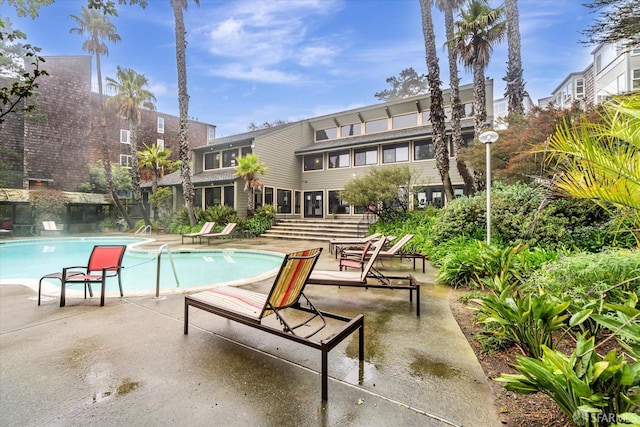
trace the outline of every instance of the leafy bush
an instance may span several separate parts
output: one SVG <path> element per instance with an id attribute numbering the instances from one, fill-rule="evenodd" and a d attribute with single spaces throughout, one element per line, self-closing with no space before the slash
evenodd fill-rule
<path id="1" fill-rule="evenodd" d="M 413 234 L 414 236 L 401 250 L 406 253 L 417 253 L 427 255 L 428 249 L 431 245 L 431 230 L 435 220 L 435 210 L 425 210 L 423 211 L 413 211 L 392 220 L 387 220 L 379 219 L 370 229 L 371 233 L 379 232 L 385 235 L 393 235 L 397 237 L 401 237 L 406 234 Z"/>
<path id="2" fill-rule="evenodd" d="M 563 327 L 569 317 L 567 310 L 571 302 L 569 296 L 560 298 L 545 292 L 524 292 L 517 288 L 515 284 L 507 284 L 505 280 L 495 277 L 493 281 L 492 291 L 478 301 L 478 321 L 485 324 L 496 323 L 501 328 L 485 329 L 485 331 L 502 338 L 512 339 L 521 349 L 524 353 L 536 358 L 541 358 L 543 345 L 553 349 L 553 332 Z"/>
<path id="3" fill-rule="evenodd" d="M 440 267 L 437 276 L 437 282 L 455 287 L 464 286 L 474 287 L 479 285 L 483 287 L 486 280 L 491 280 L 495 277 L 503 279 L 517 279 L 521 284 L 534 271 L 546 262 L 557 259 L 557 252 L 538 248 L 531 249 L 525 245 L 508 246 L 508 247 L 489 246 L 480 241 L 462 237 L 457 237 L 432 249 L 429 254 L 433 264 Z"/>
<path id="4" fill-rule="evenodd" d="M 612 287 L 612 292 L 607 292 L 609 302 L 620 303 L 625 297 L 623 291 L 640 293 L 640 251 L 623 249 L 621 250 L 609 250 L 598 253 L 579 253 L 568 256 L 561 255 L 556 262 L 546 264 L 532 274 L 527 286 L 531 289 L 541 288 L 555 294 L 568 294 L 573 298 L 585 299 L 590 295 L 603 292 Z M 619 283 L 630 280 L 622 286 L 616 287 Z"/>
<path id="5" fill-rule="evenodd" d="M 255 235 L 259 235 L 270 229 L 275 218 L 275 210 L 272 205 L 266 205 L 256 210 L 256 211 L 253 217 L 238 224 L 240 229 L 248 231 Z"/>
<path id="6" fill-rule="evenodd" d="M 66 205 L 69 201 L 64 192 L 56 190 L 39 190 L 29 192 L 29 199 L 33 215 L 39 227 L 42 221 L 61 221 L 64 219 L 66 211 Z"/>
<path id="7" fill-rule="evenodd" d="M 578 425 L 605 426 L 610 425 L 610 421 L 598 421 L 604 418 L 609 419 L 612 414 L 619 420 L 626 419 L 638 421 L 638 397 L 640 378 L 640 367 L 638 361 L 633 365 L 629 364 L 623 355 L 618 355 L 616 350 L 612 350 L 603 357 L 596 352 L 595 337 L 586 338 L 579 334 L 575 349 L 570 357 L 544 346 L 542 348 L 543 354 L 541 358 L 517 357 L 519 374 L 502 374 L 496 381 L 505 383 L 505 388 L 523 394 L 528 394 L 541 391 L 555 401 L 564 413 Z"/>
<path id="8" fill-rule="evenodd" d="M 552 249 L 577 248 L 582 250 L 597 251 L 604 247 L 616 245 L 626 247 L 635 244 L 631 235 L 615 235 L 615 229 L 610 225 L 611 217 L 605 210 L 586 201 L 575 199 L 560 199 L 552 202 L 539 212 L 542 202 L 543 194 L 540 188 L 523 184 L 506 185 L 498 181 L 492 189 L 492 236 L 494 243 L 505 242 L 512 245 L 520 243 Z M 442 209 L 433 226 L 432 237 L 435 244 L 440 244 L 457 236 L 472 238 L 483 240 L 486 235 L 486 192 L 479 192 L 472 196 L 457 198 Z"/>
<path id="9" fill-rule="evenodd" d="M 197 219 L 207 222 L 216 222 L 216 227 L 221 229 L 227 224 L 231 222 L 237 223 L 240 222 L 237 212 L 233 208 L 229 206 L 223 205 L 214 205 L 206 208 L 202 213 L 200 217 L 197 216 Z"/>

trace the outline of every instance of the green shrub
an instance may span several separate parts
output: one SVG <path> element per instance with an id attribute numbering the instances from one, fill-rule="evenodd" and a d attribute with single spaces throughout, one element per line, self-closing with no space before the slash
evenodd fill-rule
<path id="1" fill-rule="evenodd" d="M 492 190 L 492 240 L 494 244 L 505 243 L 511 245 L 520 243 L 552 249 L 577 248 L 582 250 L 595 251 L 614 245 L 629 247 L 634 244 L 631 234 L 616 235 L 615 230 L 610 224 L 612 216 L 603 209 L 587 201 L 576 199 L 561 199 L 553 201 L 540 210 L 544 193 L 540 188 L 523 184 L 506 185 L 497 181 Z M 486 192 L 479 192 L 472 196 L 457 198 L 441 210 L 432 228 L 432 239 L 436 245 L 458 236 L 484 240 L 486 235 Z"/>
<path id="2" fill-rule="evenodd" d="M 451 240 L 444 244 L 438 246 L 437 250 L 432 250 L 429 254 L 436 254 L 437 260 L 431 258 L 433 263 L 439 267 L 436 279 L 438 283 L 446 284 L 455 288 L 469 286 L 473 284 L 478 276 L 479 270 L 479 266 L 472 261 L 478 258 L 481 247 L 478 241 L 463 237 L 458 237 Z"/>
<path id="3" fill-rule="evenodd" d="M 638 362 L 632 365 L 622 355 L 618 355 L 616 350 L 612 350 L 603 357 L 596 350 L 595 337 L 586 338 L 578 334 L 575 350 L 570 357 L 558 351 L 542 346 L 542 358 L 517 357 L 518 363 L 515 367 L 520 374 L 502 374 L 496 381 L 504 383 L 506 389 L 523 394 L 531 394 L 539 391 L 552 398 L 568 418 L 574 420 L 577 425 L 600 426 L 611 425 L 611 416 L 615 415 L 619 422 L 625 419 L 638 421 L 638 392 L 640 392 L 640 367 Z"/>
<path id="4" fill-rule="evenodd" d="M 607 298 L 609 302 L 618 303 L 625 299 L 623 291 L 640 293 L 640 251 L 634 250 L 620 249 L 622 250 L 609 250 L 598 253 L 578 253 L 569 256 L 561 255 L 557 261 L 548 264 L 532 273 L 527 285 L 531 289 L 540 288 L 557 295 L 567 294 L 576 299 L 586 299 L 591 295 L 613 288 L 611 292 L 607 292 Z M 629 280 L 624 286 L 615 287 L 620 283 Z"/>
<path id="5" fill-rule="evenodd" d="M 427 255 L 429 248 L 432 244 L 431 237 L 431 230 L 435 220 L 436 210 L 428 209 L 430 210 L 412 211 L 401 217 L 390 221 L 386 221 L 381 219 L 374 223 L 369 231 L 372 233 L 378 232 L 387 235 L 392 235 L 397 237 L 401 237 L 406 234 L 412 234 L 415 236 L 401 249 L 405 253 L 417 253 Z"/>
<path id="6" fill-rule="evenodd" d="M 478 321 L 485 324 L 495 323 L 501 327 L 490 329 L 485 329 L 485 333 L 491 333 L 502 339 L 506 338 L 514 341 L 521 349 L 525 353 L 537 359 L 541 359 L 543 346 L 553 349 L 553 332 L 565 326 L 569 317 L 567 309 L 571 303 L 569 296 L 559 298 L 546 292 L 523 292 L 514 284 L 508 284 L 496 276 L 492 292 L 479 299 L 478 316 Z"/>

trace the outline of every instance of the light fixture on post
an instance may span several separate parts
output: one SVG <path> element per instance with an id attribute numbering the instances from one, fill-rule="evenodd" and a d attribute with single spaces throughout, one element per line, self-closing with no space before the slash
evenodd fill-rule
<path id="1" fill-rule="evenodd" d="M 487 239 L 487 245 L 491 245 L 491 174 L 490 151 L 490 144 L 498 140 L 499 136 L 495 131 L 485 131 L 479 135 L 479 140 L 486 145 L 486 217 Z"/>

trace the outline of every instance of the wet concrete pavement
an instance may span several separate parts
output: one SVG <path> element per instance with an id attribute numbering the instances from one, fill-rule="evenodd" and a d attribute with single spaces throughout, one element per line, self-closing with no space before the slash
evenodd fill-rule
<path id="1" fill-rule="evenodd" d="M 184 294 L 172 294 L 159 299 L 148 296 L 129 296 L 124 282 L 125 298 L 107 298 L 105 307 L 98 307 L 99 297 L 85 300 L 68 294 L 66 308 L 59 307 L 59 294 L 53 294 L 37 307 L 37 287 L 0 285 L 0 417 L 3 426 L 147 425 L 302 426 L 500 426 L 485 375 L 448 308 L 448 289 L 433 284 L 433 268 L 422 274 L 420 266 L 414 271 L 409 260 L 380 264 L 381 271 L 391 274 L 414 273 L 421 286 L 421 317 L 416 316 L 414 303 L 409 302 L 407 290 L 341 288 L 330 286 L 308 286 L 305 293 L 317 308 L 349 316 L 365 314 L 365 362 L 360 366 L 357 355 L 357 333 L 329 353 L 329 401 L 320 401 L 320 352 L 193 308 L 191 310 L 189 335 L 183 335 Z M 297 249 L 324 246 L 324 251 L 316 269 L 337 269 L 337 262 L 329 252 L 327 243 L 256 238 L 213 241 L 209 248 L 252 248 L 286 253 Z M 166 242 L 173 248 L 203 248 L 199 245 L 182 244 L 174 235 L 151 236 L 157 241 L 145 246 L 153 249 Z M 273 278 L 245 286 L 267 293 Z"/>

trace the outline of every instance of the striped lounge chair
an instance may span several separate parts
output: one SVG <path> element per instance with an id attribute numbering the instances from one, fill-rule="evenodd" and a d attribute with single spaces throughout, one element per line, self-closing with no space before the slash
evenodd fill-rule
<path id="1" fill-rule="evenodd" d="M 191 306 L 310 347 L 320 350 L 322 354 L 321 369 L 321 378 L 322 400 L 326 401 L 328 397 L 328 352 L 355 331 L 359 331 L 359 360 L 364 360 L 364 318 L 361 314 L 351 318 L 317 310 L 303 293 L 308 278 L 323 248 L 316 248 L 292 253 L 285 256 L 279 272 L 269 293 L 265 294 L 233 286 L 226 286 L 185 296 L 184 334 L 188 334 L 189 308 Z M 310 339 L 327 326 L 326 318 L 336 319 L 344 323 L 341 329 L 320 340 Z M 276 316 L 280 329 L 263 323 L 263 319 L 271 316 Z M 304 313 L 304 319 L 300 321 L 300 316 L 292 316 L 286 309 Z M 303 325 L 305 332 L 303 336 L 298 333 Z M 292 324 L 291 317 L 296 319 L 296 324 Z"/>

